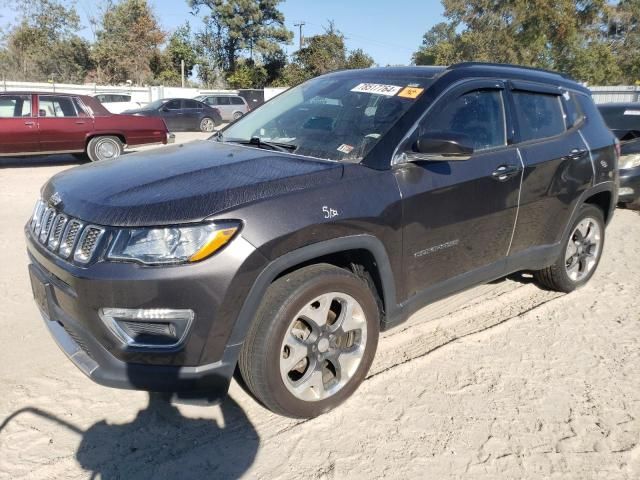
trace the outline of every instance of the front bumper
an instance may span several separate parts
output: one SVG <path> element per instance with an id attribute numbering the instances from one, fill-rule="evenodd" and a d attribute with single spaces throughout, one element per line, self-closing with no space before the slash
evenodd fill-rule
<path id="1" fill-rule="evenodd" d="M 640 166 L 630 169 L 619 170 L 620 186 L 618 202 L 622 203 L 632 203 L 640 198 Z"/>
<path id="2" fill-rule="evenodd" d="M 248 291 L 265 258 L 239 236 L 217 255 L 198 264 L 164 268 L 146 268 L 139 265 L 98 262 L 85 268 L 68 263 L 53 255 L 33 239 L 26 228 L 28 251 L 31 262 L 29 269 L 34 296 L 45 320 L 45 324 L 62 350 L 80 370 L 97 383 L 111 387 L 173 393 L 178 399 L 214 402 L 225 395 L 234 372 L 241 344 L 227 344 L 244 297 L 241 292 Z M 183 346 L 173 350 L 127 347 L 99 319 L 98 310 L 105 307 L 132 308 L 191 308 L 195 313 L 195 320 Z"/>

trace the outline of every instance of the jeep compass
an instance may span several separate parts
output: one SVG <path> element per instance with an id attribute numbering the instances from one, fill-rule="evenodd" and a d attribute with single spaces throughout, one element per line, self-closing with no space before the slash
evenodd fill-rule
<path id="1" fill-rule="evenodd" d="M 595 272 L 604 247 L 605 230 L 617 201 L 617 154 L 615 137 L 606 127 L 586 88 L 557 73 L 504 65 L 466 63 L 447 67 L 407 67 L 342 71 L 315 78 L 278 96 L 207 140 L 70 169 L 55 176 L 44 186 L 26 230 L 33 295 L 53 336 L 72 362 L 94 381 L 107 386 L 171 393 L 175 399 L 216 401 L 224 395 L 236 370 L 253 396 L 272 411 L 294 417 L 313 417 L 331 409 L 352 395 L 368 373 L 381 332 L 401 323 L 417 310 L 438 299 L 518 271 L 531 271 L 542 287 L 568 293 L 588 282 Z"/>

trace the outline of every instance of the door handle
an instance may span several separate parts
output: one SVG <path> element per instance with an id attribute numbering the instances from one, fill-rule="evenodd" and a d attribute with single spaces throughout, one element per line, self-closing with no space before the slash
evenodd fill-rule
<path id="1" fill-rule="evenodd" d="M 521 169 L 518 165 L 502 165 L 495 170 L 492 174 L 493 179 L 500 181 L 505 181 L 510 178 L 520 173 Z"/>
<path id="2" fill-rule="evenodd" d="M 587 150 L 575 148 L 564 158 L 567 160 L 578 160 L 584 157 L 588 152 Z"/>
<path id="3" fill-rule="evenodd" d="M 27 126 L 34 126 L 35 124 L 35 122 L 33 121 L 25 121 L 25 123 L 23 123 Z"/>
<path id="4" fill-rule="evenodd" d="M 82 125 L 86 124 L 86 122 L 84 121 L 76 121 L 75 124 Z"/>

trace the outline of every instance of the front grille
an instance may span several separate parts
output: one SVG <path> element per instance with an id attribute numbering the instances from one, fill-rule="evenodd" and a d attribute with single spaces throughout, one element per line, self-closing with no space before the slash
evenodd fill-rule
<path id="1" fill-rule="evenodd" d="M 65 259 L 72 259 L 76 262 L 83 264 L 89 264 L 94 258 L 106 229 L 95 225 L 86 225 L 81 221 L 58 212 L 52 207 L 48 206 L 40 200 L 34 210 L 33 216 L 29 225 L 35 239 L 59 256 Z"/>

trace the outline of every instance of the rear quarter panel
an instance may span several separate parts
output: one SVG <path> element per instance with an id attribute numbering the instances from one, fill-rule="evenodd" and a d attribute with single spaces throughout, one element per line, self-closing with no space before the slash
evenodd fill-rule
<path id="1" fill-rule="evenodd" d="M 118 135 L 123 137 L 127 145 L 132 146 L 156 143 L 166 143 L 168 130 L 163 119 L 158 117 L 147 117 L 128 115 L 114 115 L 110 116 L 95 116 L 95 127 L 91 135 Z"/>

